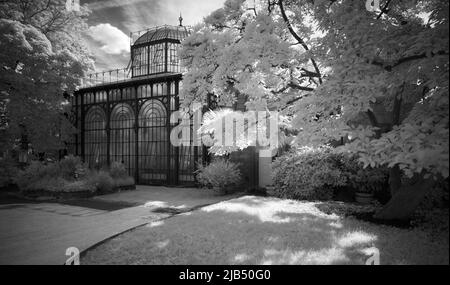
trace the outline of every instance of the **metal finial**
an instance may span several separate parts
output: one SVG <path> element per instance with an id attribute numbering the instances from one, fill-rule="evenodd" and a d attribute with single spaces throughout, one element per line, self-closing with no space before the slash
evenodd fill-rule
<path id="1" fill-rule="evenodd" d="M 180 15 L 179 20 L 180 24 L 178 25 L 183 26 L 182 21 L 183 23 L 183 18 L 181 12 Z"/>

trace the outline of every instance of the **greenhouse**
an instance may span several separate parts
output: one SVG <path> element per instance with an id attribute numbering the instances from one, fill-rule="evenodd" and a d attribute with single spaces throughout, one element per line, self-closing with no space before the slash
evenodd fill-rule
<path id="1" fill-rule="evenodd" d="M 131 61 L 126 69 L 107 71 L 90 75 L 85 81 L 83 86 L 74 96 L 75 123 L 80 132 L 76 137 L 74 151 L 76 155 L 80 155 L 92 168 L 99 168 L 117 161 L 125 164 L 130 175 L 142 184 L 180 185 L 193 183 L 196 162 L 202 159 L 202 148 L 193 146 L 173 147 L 170 142 L 170 133 L 174 126 L 170 121 L 170 115 L 179 108 L 178 95 L 182 77 L 179 57 L 177 49 L 183 39 L 189 35 L 189 29 L 183 25 L 171 26 L 165 25 L 131 34 Z"/>

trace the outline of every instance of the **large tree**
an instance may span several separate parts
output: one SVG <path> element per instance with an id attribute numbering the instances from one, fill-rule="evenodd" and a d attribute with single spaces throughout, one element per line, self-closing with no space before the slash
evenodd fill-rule
<path id="1" fill-rule="evenodd" d="M 358 155 L 365 166 L 375 167 L 384 166 L 389 168 L 392 199 L 378 217 L 387 219 L 408 217 L 412 212 L 435 179 L 447 178 L 449 170 L 448 143 L 448 2 L 439 0 L 409 1 L 381 1 L 381 11 L 367 11 L 365 1 L 293 0 L 254 1 L 228 0 L 223 8 L 211 14 L 185 43 L 182 54 L 188 70 L 183 90 L 185 104 L 196 100 L 205 102 L 209 94 L 224 102 L 233 101 L 238 93 L 248 96 L 247 109 L 268 109 L 281 111 L 288 118 L 287 123 L 298 132 L 294 141 L 299 145 L 320 145 L 344 138 L 345 144 L 337 150 Z"/>
<path id="2" fill-rule="evenodd" d="M 13 148 L 20 141 L 30 143 L 36 151 L 41 152 L 53 151 L 63 148 L 69 137 L 75 131 L 65 115 L 68 103 L 64 95 L 71 92 L 80 84 L 80 80 L 88 70 L 92 68 L 92 60 L 80 37 L 80 33 L 86 28 L 87 9 L 82 6 L 79 12 L 66 10 L 66 0 L 9 0 L 0 2 L 0 82 L 1 150 Z"/>

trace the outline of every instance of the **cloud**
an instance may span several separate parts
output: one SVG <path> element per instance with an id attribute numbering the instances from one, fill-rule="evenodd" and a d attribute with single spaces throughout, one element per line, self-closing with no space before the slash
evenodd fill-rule
<path id="1" fill-rule="evenodd" d="M 134 32 L 163 24 L 178 25 L 178 18 L 181 12 L 184 18 L 183 25 L 193 25 L 199 22 L 211 12 L 223 6 L 224 0 L 197 0 L 193 1 L 177 0 L 83 0 L 83 4 L 87 4 L 92 11 L 88 21 L 91 29 L 83 36 L 86 42 L 95 59 L 95 63 L 97 70 L 106 70 L 126 67 L 130 61 L 129 44 L 130 44 L 128 34 Z"/>
<path id="2" fill-rule="evenodd" d="M 110 0 L 106 1 L 97 1 L 89 3 L 88 4 L 89 9 L 93 11 L 111 8 L 121 7 L 129 5 L 134 5 L 138 3 L 144 2 L 147 0 L 129 0 L 125 1 L 121 0 Z"/>
<path id="3" fill-rule="evenodd" d="M 103 45 L 99 48 L 107 54 L 116 55 L 130 52 L 130 38 L 124 33 L 119 29 L 115 27 L 108 23 L 103 23 L 95 26 L 91 26 L 89 29 L 89 36 L 95 41 Z"/>

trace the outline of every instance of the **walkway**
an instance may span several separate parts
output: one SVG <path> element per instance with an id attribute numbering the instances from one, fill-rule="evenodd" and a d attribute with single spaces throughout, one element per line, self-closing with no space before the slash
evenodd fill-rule
<path id="1" fill-rule="evenodd" d="M 66 249 L 70 247 L 75 247 L 82 251 L 108 238 L 138 226 L 209 204 L 213 204 L 233 197 L 231 196 L 217 196 L 205 190 L 197 189 L 138 186 L 136 190 L 96 197 L 89 199 L 69 201 L 64 203 L 17 203 L 0 205 L 0 264 L 64 264 L 67 258 Z"/>

